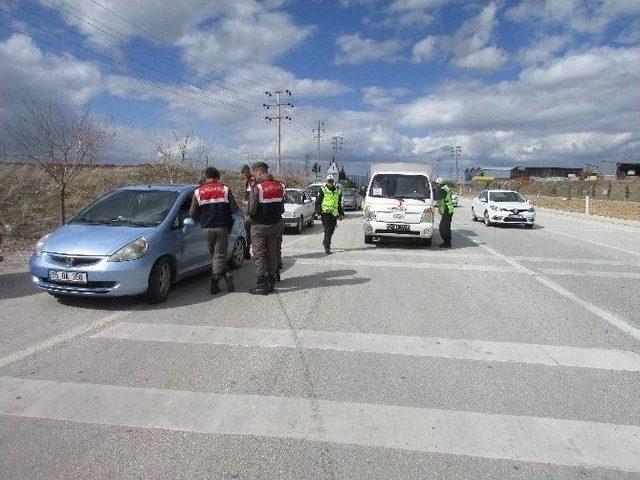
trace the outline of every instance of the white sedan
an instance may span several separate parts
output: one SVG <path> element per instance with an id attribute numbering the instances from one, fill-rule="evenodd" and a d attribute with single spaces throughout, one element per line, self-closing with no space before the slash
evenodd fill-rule
<path id="1" fill-rule="evenodd" d="M 533 228 L 536 214 L 534 207 L 524 198 L 518 192 L 505 190 L 484 190 L 478 196 L 474 198 L 471 210 L 471 216 L 473 221 L 483 220 L 488 227 L 495 224 L 510 224 L 523 225 L 527 228 Z"/>
<path id="2" fill-rule="evenodd" d="M 283 219 L 286 228 L 294 228 L 297 233 L 301 233 L 305 225 L 310 227 L 314 225 L 315 209 L 315 205 L 304 189 L 286 189 Z"/>

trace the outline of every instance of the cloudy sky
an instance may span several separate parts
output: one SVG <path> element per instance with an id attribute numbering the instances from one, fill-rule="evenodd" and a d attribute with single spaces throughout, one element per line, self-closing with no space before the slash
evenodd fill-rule
<path id="1" fill-rule="evenodd" d="M 276 126 L 264 118 L 276 113 L 262 105 L 275 102 L 264 91 L 290 90 L 284 101 L 294 104 L 283 127 L 283 156 L 292 165 L 302 166 L 305 153 L 315 162 L 316 146 L 312 131 L 318 120 L 325 122 L 320 158 L 325 164 L 331 155 L 330 136 L 344 137 L 339 159 L 353 172 L 360 172 L 370 161 L 438 161 L 443 175 L 451 168 L 450 145 L 460 145 L 462 166 L 541 165 L 611 165 L 605 162 L 640 158 L 640 3 L 636 0 L 529 0 L 525 1 L 365 0 L 72 0 L 6 1 L 2 3 L 0 115 L 7 122 L 27 98 L 78 108 L 89 101 L 97 114 L 118 124 L 118 139 L 102 160 L 116 162 L 140 162 L 152 159 L 154 138 L 170 144 L 170 131 L 193 132 L 195 143 L 223 165 L 237 166 L 248 158 L 275 158 Z"/>

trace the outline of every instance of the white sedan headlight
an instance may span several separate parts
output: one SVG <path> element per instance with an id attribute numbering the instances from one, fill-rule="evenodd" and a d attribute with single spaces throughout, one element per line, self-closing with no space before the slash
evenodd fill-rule
<path id="1" fill-rule="evenodd" d="M 148 241 L 143 237 L 141 237 L 126 245 L 109 257 L 108 262 L 120 262 L 134 260 L 141 258 L 148 252 Z"/>
<path id="2" fill-rule="evenodd" d="M 40 256 L 44 247 L 44 244 L 51 234 L 52 233 L 49 233 L 38 240 L 35 246 L 34 251 L 35 256 Z"/>

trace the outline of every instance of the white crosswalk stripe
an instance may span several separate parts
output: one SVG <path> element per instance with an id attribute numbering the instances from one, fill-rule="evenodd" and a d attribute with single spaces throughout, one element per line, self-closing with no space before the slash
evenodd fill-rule
<path id="1" fill-rule="evenodd" d="M 322 401 L 315 403 L 307 399 L 209 393 L 19 379 L 0 377 L 0 414 L 23 417 L 33 417 L 80 422 L 216 434 L 238 434 L 298 439 L 417 451 L 558 464 L 612 468 L 632 472 L 640 472 L 640 427 L 544 418 L 342 402 Z"/>
<path id="2" fill-rule="evenodd" d="M 296 331 L 298 338 L 304 348 L 343 351 L 471 360 L 533 364 L 640 372 L 640 354 L 633 352 L 602 349 L 563 346 L 454 339 L 401 336 L 340 332 L 314 331 Z M 94 338 L 181 343 L 231 345 L 272 348 L 278 347 L 295 348 L 296 343 L 291 330 L 277 330 L 223 327 L 121 322 L 96 334 Z"/>

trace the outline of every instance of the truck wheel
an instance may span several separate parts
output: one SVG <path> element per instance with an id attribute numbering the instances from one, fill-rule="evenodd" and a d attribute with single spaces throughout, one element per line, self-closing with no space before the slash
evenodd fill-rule
<path id="1" fill-rule="evenodd" d="M 154 264 L 149 277 L 148 289 L 145 295 L 147 301 L 151 303 L 160 303 L 166 300 L 171 286 L 173 273 L 171 265 L 167 257 L 162 257 Z"/>

